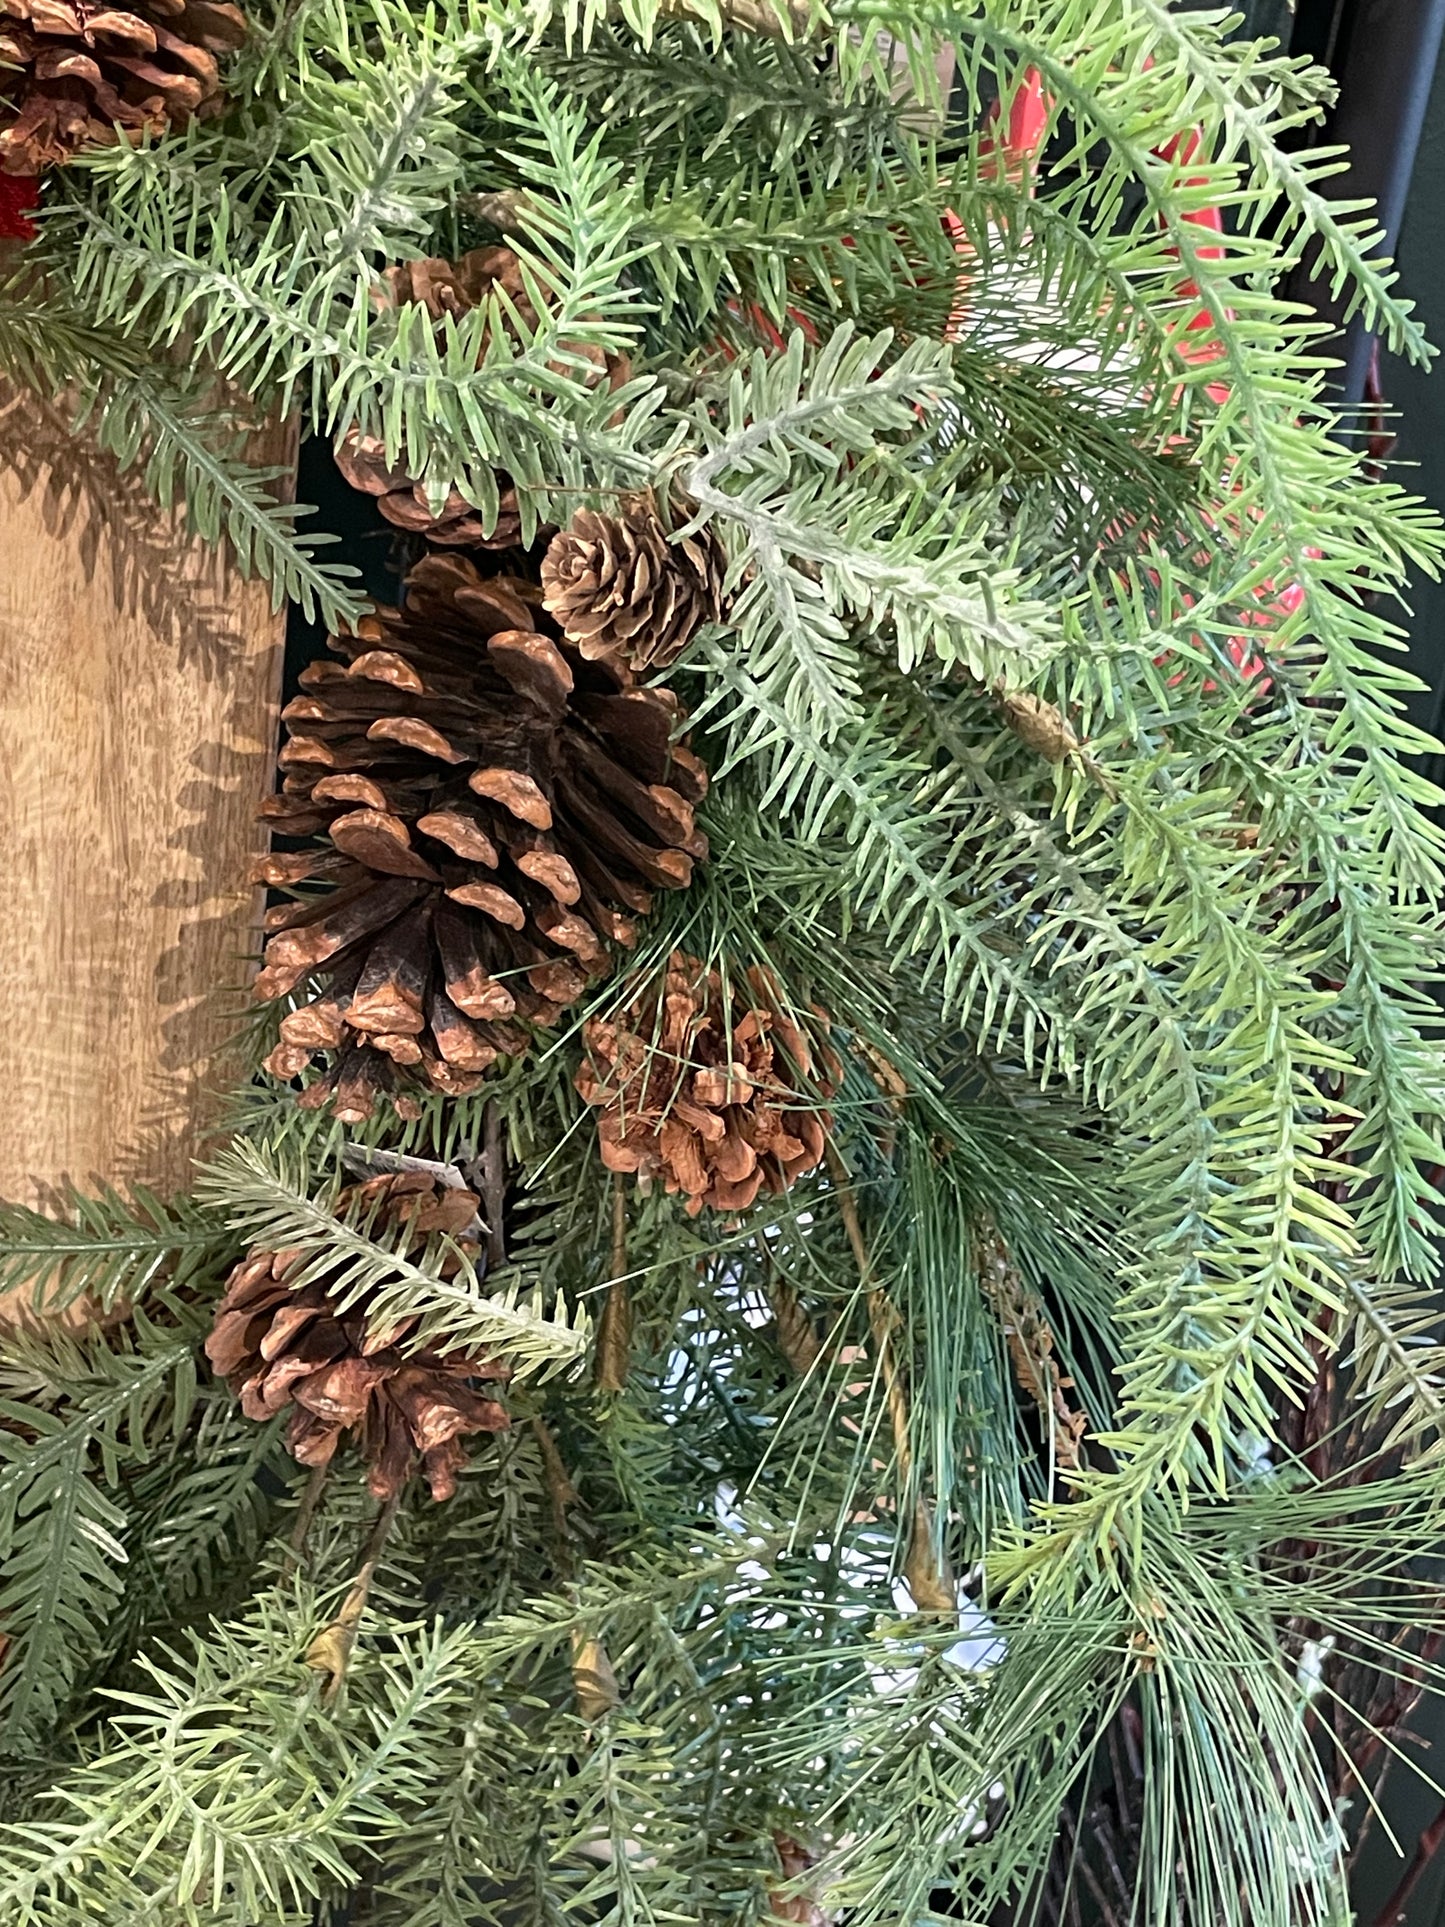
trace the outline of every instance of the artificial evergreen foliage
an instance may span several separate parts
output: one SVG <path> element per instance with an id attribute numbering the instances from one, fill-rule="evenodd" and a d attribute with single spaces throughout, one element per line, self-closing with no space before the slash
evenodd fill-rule
<path id="1" fill-rule="evenodd" d="M 644 846 L 688 866 L 644 903 L 610 895 L 588 971 L 457 1080 L 439 1073 L 394 1104 L 330 1104 L 320 1021 L 336 952 L 293 942 L 248 1035 L 255 1070 L 189 1198 L 73 1197 L 62 1219 L 5 1209 L 0 1282 L 34 1294 L 37 1315 L 5 1332 L 0 1441 L 0 1919 L 9 1927 L 501 1927 L 783 1920 L 1338 1927 L 1377 1785 L 1416 1699 L 1437 1684 L 1445 1406 L 1433 1206 L 1445 1095 L 1435 1001 L 1443 836 L 1403 707 L 1399 597 L 1442 550 L 1434 515 L 1360 456 L 1327 402 L 1321 328 L 1274 290 L 1303 256 L 1399 354 L 1429 354 L 1361 210 L 1329 202 L 1335 153 L 1288 142 L 1327 102 L 1324 75 L 1167 0 L 674 0 L 280 0 L 252 7 L 216 113 L 156 139 L 89 147 L 46 176 L 33 237 L 4 244 L 0 368 L 77 410 L 167 500 L 342 637 L 345 714 L 313 717 L 389 807 L 308 776 L 270 867 L 272 937 L 323 926 L 339 888 L 428 900 L 386 979 L 438 1067 L 457 1002 L 432 933 L 466 901 L 489 976 L 514 1000 L 537 960 L 503 943 L 506 909 L 415 828 L 461 767 L 527 774 L 512 681 L 557 658 L 613 734 L 652 760 L 569 865 Z M 406 1372 L 461 1357 L 505 1373 L 506 1427 L 471 1433 L 452 1497 L 388 1477 L 378 1505 L 358 1454 L 298 1468 L 280 1415 L 251 1417 L 203 1358 L 225 1282 L 249 1251 L 285 1254 L 268 1279 Z M 379 621 L 246 461 L 247 430 L 290 414 L 423 545 L 407 607 Z M 430 582 L 504 578 L 523 618 L 449 636 L 440 673 L 466 750 L 401 700 Z M 350 1189 L 381 1172 L 418 1174 L 479 1200 L 467 1237 L 388 1220 Z M 670 842 L 642 834 L 671 767 L 696 818 Z M 693 575 L 687 636 L 652 585 L 656 558 Z M 662 537 L 613 542 L 639 502 L 658 505 Z M 652 623 L 616 623 L 619 556 Z M 557 530 L 595 545 L 547 573 Z"/>

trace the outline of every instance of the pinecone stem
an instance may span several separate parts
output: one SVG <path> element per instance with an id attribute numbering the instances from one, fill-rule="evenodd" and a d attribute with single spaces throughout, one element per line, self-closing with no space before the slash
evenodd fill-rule
<path id="1" fill-rule="evenodd" d="M 600 1392 L 616 1394 L 624 1389 L 629 1373 L 633 1313 L 630 1292 L 626 1281 L 627 1259 L 626 1197 L 621 1178 L 614 1175 L 611 1263 L 611 1280 L 598 1323 L 596 1345 L 595 1383 Z"/>
<path id="2" fill-rule="evenodd" d="M 399 1489 L 383 1505 L 374 1522 L 362 1552 L 360 1564 L 338 1615 L 314 1640 L 306 1655 L 307 1665 L 328 1675 L 322 1698 L 328 1703 L 334 1702 L 344 1685 L 355 1640 L 356 1630 L 366 1606 L 379 1562 L 397 1515 L 401 1494 Z"/>
<path id="3" fill-rule="evenodd" d="M 288 1557 L 285 1563 L 287 1568 L 300 1561 L 304 1554 L 306 1541 L 329 1476 L 330 1460 L 314 1465 L 303 1490 L 290 1536 Z"/>
<path id="4" fill-rule="evenodd" d="M 905 1385 L 897 1360 L 894 1337 L 900 1318 L 887 1293 L 877 1284 L 870 1250 L 861 1227 L 850 1173 L 830 1135 L 825 1142 L 825 1159 L 837 1193 L 839 1209 L 863 1286 L 873 1346 L 884 1385 L 901 1487 L 905 1493 L 913 1481 L 914 1462 L 909 1432 L 909 1409 Z M 957 1609 L 954 1583 L 946 1561 L 936 1550 L 933 1514 L 928 1501 L 920 1492 L 915 1499 L 904 1573 L 920 1611 L 950 1613 Z"/>
<path id="5" fill-rule="evenodd" d="M 486 1249 L 489 1268 L 495 1268 L 507 1262 L 503 1228 L 506 1175 L 500 1112 L 495 1099 L 489 1099 L 483 1109 L 483 1150 L 481 1164 L 482 1196 L 486 1230 Z"/>
<path id="6" fill-rule="evenodd" d="M 569 1509 L 578 1502 L 579 1494 L 569 1475 L 554 1436 L 544 1420 L 539 1415 L 532 1418 L 532 1427 L 541 1452 L 551 1514 L 555 1550 L 559 1571 L 569 1581 L 575 1568 L 573 1537 L 569 1519 Z"/>

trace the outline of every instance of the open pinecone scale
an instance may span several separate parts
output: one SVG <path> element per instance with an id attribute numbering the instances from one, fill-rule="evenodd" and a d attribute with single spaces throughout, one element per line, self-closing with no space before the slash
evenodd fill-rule
<path id="1" fill-rule="evenodd" d="M 499 549 L 510 547 L 521 539 L 523 520 L 512 478 L 498 470 L 496 516 L 492 528 L 469 500 L 453 487 L 439 502 L 432 502 L 424 485 L 404 468 L 388 460 L 384 440 L 352 426 L 338 440 L 333 451 L 339 469 L 351 487 L 374 498 L 384 519 L 441 546 Z M 390 316 L 410 307 L 422 308 L 441 331 L 477 308 L 489 304 L 499 325 L 515 340 L 520 326 L 530 334 L 540 322 L 516 253 L 505 245 L 474 249 L 454 261 L 432 256 L 394 265 L 382 273 L 375 293 L 379 311 Z M 582 340 L 567 344 L 568 361 L 555 364 L 556 372 L 616 390 L 630 378 L 630 365 L 625 356 L 611 355 Z"/>
<path id="2" fill-rule="evenodd" d="M 377 1092 L 394 1088 L 398 1070 L 446 1094 L 472 1090 L 497 1057 L 524 1049 L 529 1025 L 547 1025 L 609 967 L 611 944 L 629 945 L 656 889 L 684 888 L 707 845 L 693 815 L 708 782 L 702 764 L 674 739 L 684 719 L 670 691 L 638 687 L 632 672 L 616 659 L 585 660 L 541 608 L 541 587 L 517 575 L 483 576 L 468 558 L 430 554 L 409 575 L 403 609 L 383 612 L 332 644 L 345 661 L 312 665 L 288 710 L 282 791 L 263 810 L 275 830 L 297 837 L 323 833 L 329 847 L 261 859 L 257 879 L 282 886 L 316 878 L 330 887 L 273 913 L 257 995 L 283 997 L 316 972 L 326 979 L 324 994 L 286 1016 L 268 1068 L 292 1078 L 318 1053 L 335 1054 L 329 1075 L 310 1087 L 303 1101 L 320 1104 L 333 1094 L 343 1120 L 369 1116 Z"/>
<path id="3" fill-rule="evenodd" d="M 663 1181 L 668 1194 L 681 1193 L 690 1216 L 704 1208 L 744 1211 L 764 1188 L 779 1195 L 822 1160 L 832 1115 L 817 1101 L 834 1093 L 841 1081 L 841 1064 L 820 1038 L 815 1049 L 770 971 L 755 966 L 733 976 L 677 950 L 661 974 L 633 985 L 614 1014 L 589 1020 L 584 1029 L 586 1056 L 575 1082 L 584 1100 L 599 1108 L 599 1146 L 607 1169 Z M 827 1020 L 816 1010 L 812 1015 L 821 1032 Z"/>

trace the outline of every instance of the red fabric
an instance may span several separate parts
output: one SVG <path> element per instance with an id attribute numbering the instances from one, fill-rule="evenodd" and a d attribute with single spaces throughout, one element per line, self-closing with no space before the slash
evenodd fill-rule
<path id="1" fill-rule="evenodd" d="M 27 240 L 34 238 L 37 232 L 35 224 L 25 216 L 24 210 L 39 205 L 39 184 L 34 178 L 0 174 L 0 238 Z"/>
<path id="2" fill-rule="evenodd" d="M 1047 131 L 1054 102 L 1045 92 L 1039 71 L 1030 66 L 1009 103 L 1006 120 L 1002 99 L 994 100 L 987 117 L 990 126 L 1003 129 L 1001 140 L 989 135 L 981 141 L 979 149 L 983 178 L 996 178 L 1000 169 L 1007 178 L 1020 179 L 1024 171 L 1036 158 Z"/>

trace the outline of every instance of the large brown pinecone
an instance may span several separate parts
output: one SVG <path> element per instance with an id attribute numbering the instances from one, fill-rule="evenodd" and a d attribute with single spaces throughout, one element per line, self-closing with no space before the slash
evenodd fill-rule
<path id="1" fill-rule="evenodd" d="M 583 509 L 551 541 L 541 566 L 546 608 L 556 617 L 568 639 L 589 659 L 614 654 L 638 669 L 663 668 L 676 660 L 701 624 L 720 620 L 725 558 L 715 537 L 705 530 L 671 541 L 651 499 L 635 498 L 614 515 Z"/>
<path id="2" fill-rule="evenodd" d="M 303 1101 L 320 1104 L 334 1087 L 343 1120 L 365 1117 L 399 1065 L 448 1094 L 473 1090 L 495 1058 L 524 1049 L 527 1032 L 513 1020 L 547 1025 L 609 966 L 609 943 L 629 944 L 656 888 L 684 888 L 707 845 L 693 818 L 708 781 L 701 763 L 673 738 L 684 718 L 670 691 L 638 688 L 626 668 L 589 662 L 551 635 L 536 584 L 511 575 L 483 578 L 468 558 L 429 554 L 410 573 L 403 610 L 383 612 L 332 644 L 348 662 L 314 664 L 301 676 L 305 692 L 288 706 L 283 789 L 262 811 L 284 835 L 327 834 L 331 849 L 261 860 L 256 878 L 276 885 L 323 876 L 332 890 L 274 913 L 257 995 L 278 998 L 317 970 L 328 979 L 324 996 L 285 1017 L 270 1069 L 294 1077 L 316 1052 L 339 1052 L 339 1060 Z"/>
<path id="3" fill-rule="evenodd" d="M 369 1469 L 369 1488 L 382 1501 L 396 1495 L 420 1463 L 434 1499 L 451 1497 L 466 1457 L 465 1436 L 507 1429 L 506 1408 L 475 1387 L 507 1376 L 501 1363 L 454 1351 L 402 1350 L 411 1326 L 370 1330 L 365 1299 L 341 1310 L 324 1276 L 293 1290 L 287 1282 L 305 1263 L 296 1251 L 255 1250 L 235 1266 L 204 1349 L 216 1373 L 227 1380 L 247 1416 L 261 1422 L 292 1406 L 286 1446 L 299 1463 L 313 1467 L 330 1463 L 345 1433 L 355 1434 Z M 444 1188 L 423 1174 L 399 1173 L 371 1179 L 342 1193 L 337 1207 L 379 1208 L 390 1222 L 407 1221 L 419 1244 L 432 1233 L 449 1232 L 465 1250 L 474 1243 L 479 1200 L 471 1191 Z M 460 1268 L 455 1257 L 442 1275 Z"/>
<path id="4" fill-rule="evenodd" d="M 155 136 L 215 107 L 220 97 L 218 56 L 240 45 L 247 31 L 242 9 L 226 0 L 129 0 L 125 7 L 87 4 L 87 0 L 0 0 L 0 122 L 0 172 L 32 176 L 66 161 L 82 147 L 114 142 L 117 126 L 133 141 Z"/>
<path id="5" fill-rule="evenodd" d="M 583 1029 L 587 1055 L 576 1081 L 583 1099 L 602 1108 L 598 1132 L 604 1164 L 611 1170 L 664 1180 L 667 1192 L 684 1194 L 689 1215 L 706 1206 L 737 1212 L 753 1203 L 762 1187 L 779 1194 L 821 1161 L 832 1116 L 799 1086 L 829 1097 L 840 1079 L 840 1067 L 826 1048 L 815 1051 L 767 972 L 754 967 L 726 982 L 721 972 L 680 951 L 673 953 L 663 979 L 646 981 L 612 1019 L 593 1018 Z"/>
<path id="6" fill-rule="evenodd" d="M 404 469 L 388 464 L 384 442 L 352 428 L 338 440 L 334 452 L 338 467 L 350 486 L 376 498 L 381 514 L 390 522 L 440 545 L 502 549 L 517 544 L 522 529 L 515 488 L 506 474 L 498 474 L 499 510 L 495 525 L 489 532 L 479 511 L 455 488 L 436 509 L 429 503 L 425 487 Z M 507 312 L 509 306 L 527 328 L 535 328 L 539 317 L 526 289 L 517 255 L 504 245 L 471 250 L 454 263 L 441 258 L 426 258 L 387 268 L 379 292 L 380 305 L 389 313 L 410 304 L 422 305 L 440 327 L 447 315 L 458 319 L 496 294 L 502 302 L 503 324 L 515 332 Z M 617 387 L 631 373 L 625 358 L 609 357 L 589 344 L 577 343 L 572 350 L 595 368 L 595 379 Z"/>

